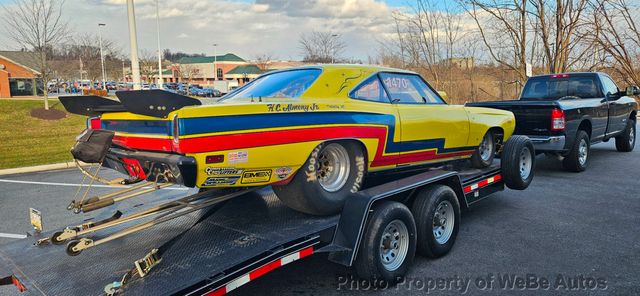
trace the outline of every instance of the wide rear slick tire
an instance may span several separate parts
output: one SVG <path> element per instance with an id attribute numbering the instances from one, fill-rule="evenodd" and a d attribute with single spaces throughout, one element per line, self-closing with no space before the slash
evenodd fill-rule
<path id="1" fill-rule="evenodd" d="M 636 141 L 636 133 L 637 135 L 636 126 L 636 122 L 633 120 L 628 120 L 626 128 L 623 133 L 615 138 L 615 142 L 617 151 L 622 152 L 630 152 L 634 149 Z"/>
<path id="2" fill-rule="evenodd" d="M 367 221 L 366 227 L 354 265 L 358 278 L 369 280 L 373 283 L 378 283 L 382 280 L 392 284 L 402 279 L 407 272 L 415 256 L 416 244 L 416 226 L 411 212 L 404 204 L 393 201 L 382 201 L 373 207 Z"/>
<path id="3" fill-rule="evenodd" d="M 475 150 L 471 157 L 471 162 L 473 167 L 478 168 L 485 168 L 489 166 L 493 163 L 497 149 L 496 148 L 497 145 L 496 136 L 490 129 L 484 136 L 479 146 Z"/>
<path id="4" fill-rule="evenodd" d="M 443 185 L 433 185 L 421 190 L 416 196 L 411 209 L 416 222 L 417 238 L 417 253 L 428 258 L 437 258 L 445 255 L 451 250 L 455 242 L 459 228 L 460 214 L 460 206 L 456 194 L 450 187 Z"/>
<path id="5" fill-rule="evenodd" d="M 505 143 L 501 157 L 501 161 L 502 179 L 507 187 L 516 190 L 523 190 L 527 188 L 533 180 L 535 164 L 535 148 L 529 137 L 516 135 L 509 138 L 507 142 Z"/>
<path id="6" fill-rule="evenodd" d="M 305 213 L 315 215 L 332 215 L 340 212 L 347 197 L 361 188 L 367 168 L 365 155 L 359 143 L 348 141 L 335 141 L 337 142 L 322 143 L 314 149 L 302 168 L 298 171 L 289 184 L 281 186 L 273 186 L 273 190 L 280 200 L 292 209 Z"/>

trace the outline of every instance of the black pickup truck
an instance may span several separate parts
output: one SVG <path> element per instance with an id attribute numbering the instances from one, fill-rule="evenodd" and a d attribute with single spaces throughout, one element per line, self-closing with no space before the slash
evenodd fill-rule
<path id="1" fill-rule="evenodd" d="M 617 151 L 630 152 L 635 147 L 636 119 L 638 104 L 631 96 L 640 95 L 640 88 L 633 86 L 621 91 L 610 77 L 603 73 L 570 73 L 566 74 L 543 75 L 531 77 L 526 83 L 519 100 L 472 103 L 466 105 L 471 106 L 488 107 L 512 111 L 516 118 L 515 134 L 528 136 L 534 143 L 537 152 L 562 156 L 565 170 L 576 172 L 584 171 L 587 166 L 590 147 L 594 143 L 605 142 L 615 137 Z"/>

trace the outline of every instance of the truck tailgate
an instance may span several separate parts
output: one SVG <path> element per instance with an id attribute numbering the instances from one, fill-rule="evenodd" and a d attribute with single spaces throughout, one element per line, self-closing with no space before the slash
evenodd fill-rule
<path id="1" fill-rule="evenodd" d="M 560 108 L 556 101 L 496 101 L 494 102 L 489 102 L 469 103 L 465 106 L 476 107 L 480 107 L 495 108 L 510 111 L 515 114 L 516 124 L 515 134 L 524 135 L 533 135 L 548 136 L 554 134 L 550 131 L 551 121 L 551 110 L 555 108 Z"/>

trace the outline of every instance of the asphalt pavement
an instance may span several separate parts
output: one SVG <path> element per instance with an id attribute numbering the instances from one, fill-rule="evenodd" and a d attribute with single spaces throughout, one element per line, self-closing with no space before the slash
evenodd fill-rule
<path id="1" fill-rule="evenodd" d="M 539 155 L 533 184 L 525 191 L 508 190 L 498 193 L 463 212 L 461 226 L 455 246 L 449 254 L 439 259 L 416 257 L 407 278 L 397 286 L 375 287 L 370 283 L 357 281 L 351 269 L 329 262 L 324 254 L 317 254 L 276 270 L 234 291 L 236 295 L 398 295 L 406 294 L 469 295 L 503 294 L 594 295 L 640 295 L 640 174 L 640 147 L 630 153 L 618 153 L 612 142 L 592 146 L 589 169 L 581 174 L 564 172 L 559 161 Z M 28 208 L 35 207 L 43 213 L 45 230 L 59 229 L 92 217 L 87 214 L 75 216 L 65 209 L 83 177 L 75 169 L 0 177 L 0 244 L 16 240 L 7 236 L 23 234 L 31 229 L 28 217 Z M 188 192 L 183 188 L 172 188 L 158 193 L 158 198 L 175 198 Z M 0 295 L 18 295 L 13 287 L 0 287 Z M 107 192 L 110 188 L 99 188 L 97 192 Z"/>

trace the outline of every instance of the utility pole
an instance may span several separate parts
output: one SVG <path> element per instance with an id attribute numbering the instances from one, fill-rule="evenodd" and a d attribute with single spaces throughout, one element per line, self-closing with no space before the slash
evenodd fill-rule
<path id="1" fill-rule="evenodd" d="M 133 86 L 134 90 L 140 90 L 141 86 L 140 69 L 138 57 L 137 34 L 135 19 L 134 3 L 133 0 L 127 0 L 128 24 L 129 28 L 130 42 L 130 47 L 131 63 Z"/>
<path id="2" fill-rule="evenodd" d="M 217 67 L 217 48 L 218 44 L 213 44 L 214 50 L 214 84 L 218 79 L 218 77 L 217 72 L 218 74 Z"/>
<path id="3" fill-rule="evenodd" d="M 101 27 L 106 26 L 106 24 L 100 23 L 98 25 L 99 37 L 100 55 L 101 63 L 102 85 L 102 89 L 106 89 L 105 80 L 105 73 L 104 58 L 102 40 Z"/>
<path id="4" fill-rule="evenodd" d="M 161 55 L 160 38 L 159 14 L 159 7 L 158 0 L 156 0 L 156 16 L 157 34 L 158 56 L 158 79 L 157 83 L 159 89 L 163 89 L 162 59 Z"/>

